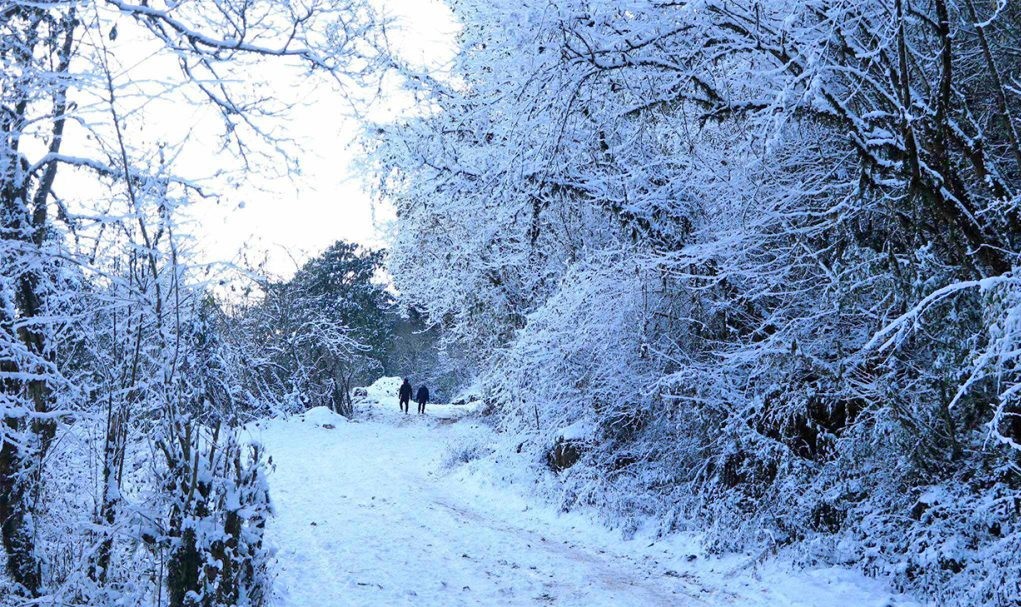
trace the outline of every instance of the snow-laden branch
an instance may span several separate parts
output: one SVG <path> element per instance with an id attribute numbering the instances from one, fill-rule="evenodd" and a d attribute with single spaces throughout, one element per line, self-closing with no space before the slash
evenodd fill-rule
<path id="1" fill-rule="evenodd" d="M 1021 280 L 1010 273 L 1004 275 L 975 280 L 959 282 L 947 285 L 931 293 L 922 299 L 909 310 L 880 329 L 872 337 L 860 350 L 861 354 L 865 355 L 872 351 L 884 351 L 895 345 L 907 332 L 919 328 L 919 320 L 930 308 L 946 299 L 966 290 L 977 289 L 981 291 L 989 291 L 1004 285 L 1021 285 Z"/>

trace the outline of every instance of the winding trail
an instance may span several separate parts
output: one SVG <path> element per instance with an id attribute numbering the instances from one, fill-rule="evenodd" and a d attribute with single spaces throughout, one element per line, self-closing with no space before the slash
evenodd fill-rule
<path id="1" fill-rule="evenodd" d="M 531 501 L 504 485 L 467 482 L 442 464 L 449 444 L 483 431 L 467 420 L 455 422 L 457 407 L 431 407 L 428 417 L 403 416 L 393 407 L 362 405 L 351 422 L 320 409 L 291 419 L 262 421 L 250 430 L 266 447 L 275 467 L 269 478 L 276 515 L 267 529 L 267 541 L 277 549 L 278 571 L 275 587 L 280 607 L 540 605 L 587 606 L 824 605 L 829 603 L 799 602 L 745 576 L 744 581 L 685 568 L 686 554 L 621 540 L 576 516 L 564 516 Z M 832 605 L 867 604 L 850 602 L 838 592 Z"/>

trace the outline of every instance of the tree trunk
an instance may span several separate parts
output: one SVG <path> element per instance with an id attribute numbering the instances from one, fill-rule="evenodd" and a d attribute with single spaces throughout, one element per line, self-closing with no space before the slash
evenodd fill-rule
<path id="1" fill-rule="evenodd" d="M 6 341 L 23 346 L 27 361 L 12 357 L 0 361 L 0 370 L 8 377 L 0 385 L 0 389 L 12 402 L 24 404 L 31 413 L 4 414 L 2 444 L 0 448 L 0 528 L 10 576 L 29 596 L 39 596 L 42 587 L 41 564 L 37 554 L 32 509 L 40 482 L 42 461 L 55 435 L 57 421 L 44 415 L 50 411 L 52 387 L 46 378 L 53 359 L 45 331 L 45 323 L 24 321 L 45 317 L 43 277 L 44 246 L 49 226 L 47 212 L 57 164 L 51 163 L 32 186 L 20 147 L 34 84 L 28 77 L 12 92 L 13 101 L 4 110 L 0 125 L 0 155 L 7 159 L 0 181 L 0 226 L 4 238 L 17 241 L 22 252 L 13 267 L 7 267 L 0 288 L 0 331 Z M 27 8 L 22 15 L 26 24 L 22 48 L 8 59 L 14 63 L 28 66 L 36 62 L 38 52 L 55 57 L 54 74 L 61 76 L 68 73 L 77 20 L 73 5 L 61 18 L 58 37 L 41 36 L 39 28 L 47 19 L 47 12 L 40 8 Z M 53 88 L 43 93 L 51 100 L 54 119 L 48 147 L 50 154 L 59 152 L 63 139 L 64 115 L 67 109 L 67 84 L 57 80 Z M 29 374 L 30 379 L 13 379 L 20 374 Z M 15 320 L 22 326 L 15 331 Z"/>

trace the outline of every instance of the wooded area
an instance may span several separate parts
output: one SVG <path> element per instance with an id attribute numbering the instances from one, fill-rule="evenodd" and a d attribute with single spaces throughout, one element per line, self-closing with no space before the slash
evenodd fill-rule
<path id="1" fill-rule="evenodd" d="M 1018 135 L 1021 100 L 1021 8 L 1015 3 L 968 0 L 762 1 L 532 1 L 456 2 L 463 27 L 458 58 L 448 78 L 413 80 L 431 114 L 381 129 L 377 154 L 381 192 L 397 201 L 400 229 L 390 265 L 398 290 L 469 346 L 505 429 L 520 433 L 537 466 L 548 458 L 557 469 L 579 460 L 545 490 L 566 506 L 596 504 L 625 531 L 654 516 L 665 530 L 701 526 L 718 549 L 794 549 L 806 563 L 835 561 L 890 575 L 942 605 L 1011 604 L 1021 592 L 1018 571 L 1021 426 L 1018 373 L 1021 152 Z"/>

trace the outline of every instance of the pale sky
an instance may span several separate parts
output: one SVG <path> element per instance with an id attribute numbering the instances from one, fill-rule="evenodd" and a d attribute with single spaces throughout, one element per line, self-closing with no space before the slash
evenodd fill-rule
<path id="1" fill-rule="evenodd" d="M 253 262 L 268 254 L 267 272 L 280 276 L 290 275 L 297 265 L 341 238 L 374 247 L 386 246 L 387 224 L 394 214 L 388 206 L 375 204 L 368 190 L 372 178 L 356 174 L 357 150 L 352 145 L 359 130 L 358 120 L 345 116 L 344 100 L 333 90 L 315 84 L 302 73 L 282 67 L 261 67 L 255 79 L 265 81 L 257 90 L 258 95 L 297 104 L 282 120 L 270 123 L 277 133 L 298 142 L 300 176 L 283 178 L 271 162 L 237 178 L 218 174 L 238 166 L 236 156 L 219 148 L 223 122 L 203 103 L 187 103 L 197 97 L 167 87 L 168 80 L 159 76 L 177 70 L 176 58 L 162 54 L 133 29 L 132 21 L 115 12 L 103 13 L 102 33 L 91 32 L 83 44 L 115 48 L 113 70 L 120 107 L 128 113 L 133 162 L 156 164 L 161 143 L 178 154 L 173 161 L 175 173 L 206 185 L 218 195 L 216 200 L 197 201 L 185 212 L 185 230 L 194 237 L 194 254 L 199 262 L 236 261 L 240 251 L 246 250 Z M 457 25 L 444 0 L 372 0 L 398 21 L 388 31 L 390 41 L 406 60 L 439 70 L 454 56 Z M 78 199 L 102 202 L 110 193 L 90 176 L 67 168 L 58 175 L 57 190 Z M 109 123 L 109 106 L 102 91 L 82 90 L 73 98 L 84 123 Z M 390 118 L 412 109 L 406 96 L 393 92 L 372 109 L 374 118 Z M 65 136 L 69 149 L 94 149 L 87 134 L 76 122 L 70 122 Z M 122 33 L 115 39 L 104 34 L 116 26 Z"/>
<path id="2" fill-rule="evenodd" d="M 269 257 L 268 269 L 275 274 L 290 274 L 296 264 L 323 250 L 340 238 L 375 247 L 386 246 L 386 222 L 393 220 L 392 209 L 374 204 L 363 178 L 356 174 L 352 165 L 356 152 L 351 144 L 357 131 L 357 121 L 343 116 L 341 103 L 337 98 L 313 92 L 307 100 L 308 106 L 294 112 L 289 127 L 290 135 L 302 142 L 301 176 L 292 181 L 285 179 L 263 179 L 253 174 L 248 187 L 226 193 L 219 204 L 202 203 L 192 209 L 196 222 L 193 231 L 210 260 L 231 260 L 242 247 L 268 251 Z M 385 9 L 399 19 L 400 32 L 391 31 L 390 39 L 409 60 L 435 65 L 448 63 L 454 53 L 456 25 L 449 9 L 441 0 L 381 0 Z"/>

